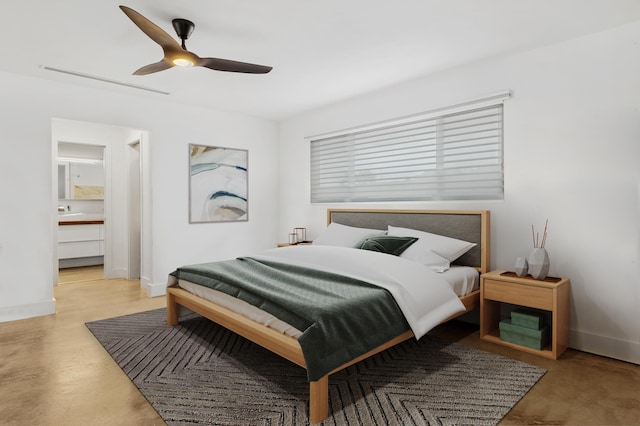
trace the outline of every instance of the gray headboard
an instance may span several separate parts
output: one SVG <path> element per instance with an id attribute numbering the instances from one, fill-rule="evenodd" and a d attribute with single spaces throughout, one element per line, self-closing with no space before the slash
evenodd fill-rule
<path id="1" fill-rule="evenodd" d="M 454 262 L 456 264 L 475 267 L 482 273 L 489 271 L 490 265 L 489 249 L 490 221 L 490 211 L 448 210 L 395 210 L 351 209 L 328 209 L 327 214 L 327 223 L 334 222 L 345 225 L 365 228 L 380 229 L 387 229 L 388 225 L 415 229 L 423 231 L 477 243 L 474 248 Z"/>

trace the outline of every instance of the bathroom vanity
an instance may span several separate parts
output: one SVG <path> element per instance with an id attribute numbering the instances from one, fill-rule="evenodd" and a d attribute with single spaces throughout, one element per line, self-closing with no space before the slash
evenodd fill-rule
<path id="1" fill-rule="evenodd" d="M 104 218 L 98 215 L 83 215 L 85 216 L 67 217 L 60 217 L 58 229 L 58 251 L 59 265 L 61 268 L 70 267 L 96 265 L 103 264 L 104 248 Z"/>

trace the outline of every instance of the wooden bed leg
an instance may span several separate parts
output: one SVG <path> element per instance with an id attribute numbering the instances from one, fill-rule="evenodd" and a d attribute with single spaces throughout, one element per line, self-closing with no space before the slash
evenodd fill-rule
<path id="1" fill-rule="evenodd" d="M 171 293 L 167 292 L 166 298 L 167 304 L 167 326 L 174 326 L 179 323 L 178 316 L 178 312 L 179 308 L 175 300 L 175 296 Z"/>
<path id="2" fill-rule="evenodd" d="M 328 375 L 325 375 L 317 381 L 310 382 L 310 406 L 309 410 L 310 414 L 309 417 L 311 423 L 318 423 L 327 418 L 328 416 Z"/>

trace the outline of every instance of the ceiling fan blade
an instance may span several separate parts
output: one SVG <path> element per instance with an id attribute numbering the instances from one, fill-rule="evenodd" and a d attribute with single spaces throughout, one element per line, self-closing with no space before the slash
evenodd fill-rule
<path id="1" fill-rule="evenodd" d="M 133 75 L 145 75 L 165 70 L 173 67 L 174 65 L 164 60 L 144 66 L 134 72 Z"/>
<path id="2" fill-rule="evenodd" d="M 272 67 L 230 60 L 214 58 L 198 58 L 194 65 L 196 66 L 200 66 L 215 70 L 221 71 L 245 73 L 256 74 L 264 74 L 269 73 L 272 69 Z"/>
<path id="3" fill-rule="evenodd" d="M 162 47 L 164 51 L 177 49 L 179 50 L 183 50 L 177 41 L 161 28 L 136 11 L 128 7 L 120 5 L 120 8 L 143 32 Z"/>

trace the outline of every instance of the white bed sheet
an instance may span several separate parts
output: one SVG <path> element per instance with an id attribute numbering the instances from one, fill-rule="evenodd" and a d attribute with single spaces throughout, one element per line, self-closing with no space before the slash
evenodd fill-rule
<path id="1" fill-rule="evenodd" d="M 460 297 L 467 295 L 479 288 L 479 272 L 474 268 L 466 266 L 452 265 L 449 269 L 441 274 L 450 284 L 455 293 Z"/>
<path id="2" fill-rule="evenodd" d="M 169 285 L 175 285 L 197 296 L 222 306 L 257 322 L 279 331 L 285 334 L 296 338 L 303 333 L 299 330 L 269 313 L 264 311 L 253 305 L 222 292 L 183 280 L 177 280 L 171 275 Z M 439 274 L 451 285 L 451 287 L 458 296 L 464 296 L 476 290 L 479 286 L 479 274 L 477 270 L 471 267 L 453 265 L 449 270 Z"/>

